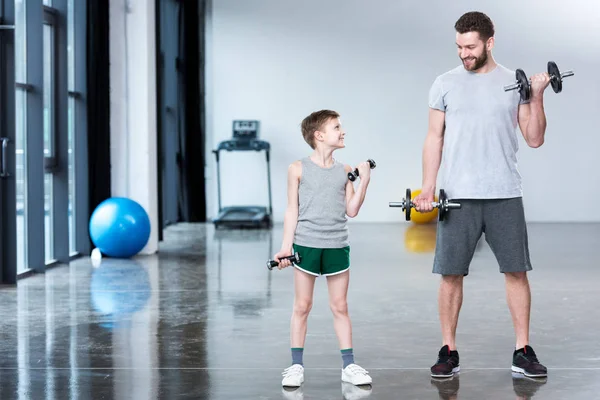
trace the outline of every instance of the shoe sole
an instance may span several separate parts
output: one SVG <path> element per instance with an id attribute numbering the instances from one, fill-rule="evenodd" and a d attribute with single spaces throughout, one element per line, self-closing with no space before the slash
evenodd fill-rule
<path id="1" fill-rule="evenodd" d="M 282 385 L 283 388 L 298 388 L 302 386 L 302 382 L 300 385 Z"/>
<path id="2" fill-rule="evenodd" d="M 356 386 L 367 386 L 372 385 L 372 381 L 370 382 L 365 382 L 355 383 L 349 380 L 346 380 L 342 379 L 342 382 L 348 383 L 353 385 Z"/>
<path id="3" fill-rule="evenodd" d="M 363 386 L 372 385 L 372 380 L 370 381 L 363 382 L 359 383 L 355 383 L 348 379 L 346 379 L 343 375 L 341 381 L 344 382 L 351 384 L 355 386 Z"/>
<path id="4" fill-rule="evenodd" d="M 431 374 L 431 377 L 438 378 L 446 378 L 454 376 L 454 374 L 460 371 L 460 366 L 456 366 L 449 374 Z"/>
<path id="5" fill-rule="evenodd" d="M 524 369 L 512 365 L 511 368 L 512 371 L 515 372 L 522 374 L 527 377 L 538 378 L 540 378 L 547 377 L 547 373 L 545 374 L 531 374 L 527 373 Z"/>
<path id="6" fill-rule="evenodd" d="M 301 387 L 304 382 L 304 378 L 302 378 L 300 382 L 300 384 L 296 385 L 284 385 L 282 382 L 282 387 L 285 388 L 297 388 Z"/>

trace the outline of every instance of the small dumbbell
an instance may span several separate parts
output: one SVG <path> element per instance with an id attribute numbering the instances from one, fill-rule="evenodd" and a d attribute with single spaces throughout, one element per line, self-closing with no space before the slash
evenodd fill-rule
<path id="1" fill-rule="evenodd" d="M 284 259 L 292 261 L 294 263 L 299 264 L 301 261 L 301 257 L 299 253 L 295 253 L 289 256 L 283 257 L 282 256 L 281 260 L 285 260 Z M 270 271 L 271 270 L 279 265 L 278 261 L 272 260 L 268 260 L 267 263 L 267 267 Z"/>
<path id="2" fill-rule="evenodd" d="M 359 174 L 358 168 L 357 168 L 353 171 L 348 173 L 348 179 L 351 181 L 355 181 Z M 369 162 L 371 170 L 372 168 L 373 170 L 376 166 L 375 160 L 369 159 L 366 161 Z"/>
<path id="3" fill-rule="evenodd" d="M 527 77 L 525 73 L 522 69 L 517 69 L 515 74 L 516 78 L 516 83 L 504 87 L 504 91 L 518 90 L 523 101 L 529 100 L 531 95 L 531 82 Z M 563 79 L 574 75 L 574 71 L 571 70 L 561 73 L 555 62 L 549 61 L 547 64 L 547 70 L 550 77 L 550 83 L 555 93 L 560 93 L 562 90 L 562 83 Z"/>
<path id="4" fill-rule="evenodd" d="M 439 208 L 438 217 L 439 221 L 443 221 L 445 218 L 447 213 L 452 209 L 461 209 L 461 203 L 454 203 L 449 201 L 444 190 L 441 188 L 439 196 L 439 202 L 433 202 L 431 203 L 434 208 Z M 411 213 L 412 209 L 416 206 L 411 200 L 412 194 L 410 189 L 406 189 L 406 198 L 399 202 L 390 202 L 388 207 L 397 207 L 401 208 L 405 213 L 406 221 L 410 221 Z"/>

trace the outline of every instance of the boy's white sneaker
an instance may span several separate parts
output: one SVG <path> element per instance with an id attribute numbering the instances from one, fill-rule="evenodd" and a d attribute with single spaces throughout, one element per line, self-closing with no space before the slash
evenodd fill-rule
<path id="1" fill-rule="evenodd" d="M 346 368 L 342 369 L 342 381 L 350 383 L 354 385 L 368 385 L 372 384 L 372 379 L 366 370 L 356 364 L 349 364 Z"/>
<path id="2" fill-rule="evenodd" d="M 301 386 L 304 381 L 304 369 L 302 365 L 298 364 L 294 364 L 286 369 L 282 372 L 283 377 L 282 382 L 282 386 L 287 387 L 297 387 Z"/>

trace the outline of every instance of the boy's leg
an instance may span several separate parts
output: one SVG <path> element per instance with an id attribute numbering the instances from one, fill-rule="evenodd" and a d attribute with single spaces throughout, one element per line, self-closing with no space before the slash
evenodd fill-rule
<path id="1" fill-rule="evenodd" d="M 312 307 L 314 287 L 316 277 L 296 268 L 294 270 L 294 281 L 295 293 L 293 311 L 291 321 L 291 345 L 292 349 L 303 349 L 307 330 L 307 321 L 309 313 Z"/>
<path id="2" fill-rule="evenodd" d="M 312 306 L 315 276 L 305 272 L 297 268 L 294 268 L 294 281 L 295 293 L 293 310 L 291 319 L 290 328 L 292 360 L 292 365 L 283 371 L 282 387 L 299 387 L 304 381 L 303 352 L 305 339 L 307 330 L 307 321 L 310 310 Z"/>
<path id="3" fill-rule="evenodd" d="M 323 275 L 327 276 L 330 307 L 332 311 L 334 319 L 334 326 L 338 340 L 342 355 L 343 366 L 342 373 L 342 381 L 351 383 L 354 385 L 367 385 L 373 382 L 367 371 L 354 363 L 354 357 L 352 345 L 352 331 L 351 322 L 348 311 L 347 296 L 350 275 L 349 268 L 349 247 L 339 249 L 327 249 L 323 251 L 322 267 Z"/>
<path id="4" fill-rule="evenodd" d="M 350 318 L 348 313 L 347 300 L 347 294 L 349 282 L 350 247 L 325 249 L 324 248 L 321 263 L 321 273 L 327 277 L 327 281 L 329 294 L 329 302 L 334 318 L 334 326 L 341 350 L 348 350 L 352 348 L 352 331 Z"/>
<path id="5" fill-rule="evenodd" d="M 312 304 L 315 278 L 320 275 L 320 267 L 322 255 L 322 249 L 301 246 L 294 244 L 293 248 L 295 252 L 299 253 L 302 259 L 299 265 L 294 264 L 294 281 L 295 293 L 293 310 L 290 329 L 292 353 L 292 364 L 302 364 L 302 358 L 307 328 L 307 320 Z"/>
<path id="6" fill-rule="evenodd" d="M 348 311 L 347 300 L 347 293 L 349 282 L 349 271 L 347 270 L 344 272 L 339 274 L 327 276 L 327 280 L 329 295 L 329 302 L 331 310 L 333 314 L 335 331 L 338 338 L 339 345 L 341 350 L 347 350 L 352 348 L 352 333 L 351 322 Z"/>

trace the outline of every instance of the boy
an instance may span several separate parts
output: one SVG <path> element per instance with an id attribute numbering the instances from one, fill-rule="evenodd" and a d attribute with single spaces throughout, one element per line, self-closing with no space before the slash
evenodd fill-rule
<path id="1" fill-rule="evenodd" d="M 302 121 L 301 129 L 304 139 L 314 151 L 312 155 L 291 164 L 288 169 L 288 204 L 284 219 L 284 230 L 281 250 L 273 256 L 281 269 L 292 265 L 290 261 L 279 259 L 295 252 L 301 254 L 302 260 L 294 269 L 295 296 L 291 324 L 291 341 L 292 365 L 283 372 L 282 387 L 300 387 L 304 380 L 303 353 L 308 317 L 312 305 L 315 277 L 322 275 L 327 277 L 330 307 L 334 318 L 334 326 L 339 343 L 343 362 L 342 381 L 357 385 L 367 385 L 372 383 L 372 379 L 364 369 L 354 363 L 352 344 L 352 330 L 346 301 L 349 279 L 349 247 L 346 217 L 356 217 L 362 205 L 370 178 L 370 166 L 367 161 L 358 165 L 360 180 L 356 191 L 348 176 L 352 168 L 339 162 L 332 157 L 334 151 L 345 147 L 344 140 L 345 133 L 342 129 L 338 113 L 330 110 L 321 110 L 311 114 Z"/>

